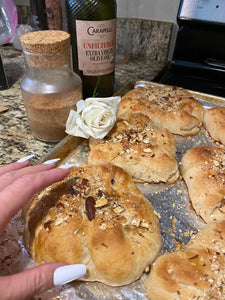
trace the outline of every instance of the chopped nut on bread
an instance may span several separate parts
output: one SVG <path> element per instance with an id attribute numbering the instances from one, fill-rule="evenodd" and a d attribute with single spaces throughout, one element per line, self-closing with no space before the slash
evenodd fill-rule
<path id="1" fill-rule="evenodd" d="M 203 124 L 213 140 L 220 142 L 224 145 L 225 145 L 225 107 L 216 107 L 209 109 L 205 110 L 203 117 Z"/>
<path id="2" fill-rule="evenodd" d="M 181 172 L 188 189 L 190 200 L 197 214 L 203 218 L 205 222 L 225 219 L 225 163 L 224 165 L 225 157 L 225 150 L 218 147 L 208 146 L 199 146 L 191 149 L 186 152 L 181 161 Z"/>
<path id="3" fill-rule="evenodd" d="M 165 86 L 140 86 L 129 91 L 122 97 L 117 118 L 126 119 L 132 114 L 137 113 L 141 113 L 150 117 L 155 126 L 160 129 L 166 128 L 172 133 L 182 135 L 182 136 L 195 135 L 199 133 L 202 125 L 202 118 L 204 110 L 203 106 L 196 100 L 188 90 L 179 87 L 163 85 Z"/>
<path id="4" fill-rule="evenodd" d="M 93 281 L 99 281 L 112 286 L 118 286 L 128 284 L 138 279 L 144 271 L 154 260 L 161 250 L 161 235 L 159 229 L 159 222 L 149 201 L 142 194 L 136 186 L 127 172 L 116 166 L 108 164 L 72 168 L 69 175 L 62 181 L 54 184 L 47 188 L 34 198 L 26 214 L 25 237 L 26 244 L 33 258 L 37 264 L 52 262 L 65 262 L 69 264 L 84 263 L 88 271 L 86 276 L 80 280 Z"/>
<path id="5" fill-rule="evenodd" d="M 89 144 L 91 150 L 89 154 L 88 161 L 89 165 L 94 165 L 104 163 L 111 163 L 124 169 L 136 180 L 141 180 L 145 182 L 159 182 L 174 183 L 179 177 L 178 165 L 176 159 L 176 146 L 174 137 L 167 129 L 158 130 L 152 123 L 149 117 L 142 114 L 134 114 L 125 121 L 118 120 L 114 127 L 103 140 L 91 138 L 90 137 Z"/>
<path id="6" fill-rule="evenodd" d="M 157 258 L 155 262 L 153 263 L 150 274 L 146 275 L 145 280 L 145 286 L 148 297 L 152 300 L 173 300 L 202 299 L 200 300 L 217 299 L 219 300 L 224 299 L 225 291 L 225 243 L 225 221 L 221 221 L 219 222 L 210 222 L 202 229 L 198 233 L 187 245 L 183 250 L 178 250 L 172 253 L 166 253 Z"/>

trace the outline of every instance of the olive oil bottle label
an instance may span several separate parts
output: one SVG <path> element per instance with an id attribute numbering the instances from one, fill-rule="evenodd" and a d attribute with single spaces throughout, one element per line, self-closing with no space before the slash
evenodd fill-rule
<path id="1" fill-rule="evenodd" d="M 104 75 L 112 73 L 114 69 L 115 59 L 116 28 L 116 21 L 114 18 L 113 20 L 97 21 L 90 21 L 76 20 L 77 49 L 78 53 L 78 62 L 79 70 L 83 71 L 83 75 L 92 76 Z"/>

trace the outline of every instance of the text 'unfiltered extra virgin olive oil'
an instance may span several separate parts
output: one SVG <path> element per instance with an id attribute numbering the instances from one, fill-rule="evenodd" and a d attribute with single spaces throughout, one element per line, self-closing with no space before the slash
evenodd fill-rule
<path id="1" fill-rule="evenodd" d="M 114 77 L 116 38 L 116 15 L 117 9 L 116 0 L 66 0 L 65 2 L 68 30 L 71 36 L 73 67 L 75 72 L 81 76 L 83 83 L 83 97 L 85 98 L 94 96 L 99 97 L 105 97 L 112 96 L 114 91 Z"/>

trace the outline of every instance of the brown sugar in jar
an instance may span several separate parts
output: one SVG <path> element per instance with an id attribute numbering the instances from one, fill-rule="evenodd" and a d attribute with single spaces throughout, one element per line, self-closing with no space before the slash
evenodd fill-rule
<path id="1" fill-rule="evenodd" d="M 21 83 L 21 89 L 28 119 L 29 124 L 33 135 L 38 139 L 45 141 L 56 142 L 65 137 L 65 133 L 66 121 L 68 117 L 70 109 L 74 109 L 77 103 L 82 97 L 82 85 L 80 77 L 72 71 L 70 53 L 70 35 L 64 31 L 52 30 L 37 31 L 26 34 L 20 38 L 26 63 L 26 74 Z"/>

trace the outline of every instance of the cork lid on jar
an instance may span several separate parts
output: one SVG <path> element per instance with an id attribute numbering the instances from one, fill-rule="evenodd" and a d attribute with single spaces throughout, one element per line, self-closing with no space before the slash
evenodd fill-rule
<path id="1" fill-rule="evenodd" d="M 25 34 L 24 35 L 20 37 L 21 44 L 24 51 L 35 53 L 53 53 L 62 51 L 70 46 L 70 34 L 64 31 L 54 30 L 45 30 L 41 31 L 36 31 Z"/>
<path id="2" fill-rule="evenodd" d="M 70 51 L 70 34 L 64 31 L 56 30 L 44 30 L 42 31 L 36 31 L 25 34 L 20 37 L 21 44 L 28 64 L 33 67 L 40 68 L 53 68 L 64 64 L 69 62 L 69 58 L 68 51 Z"/>

